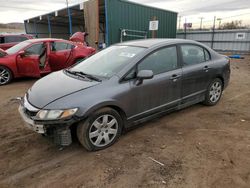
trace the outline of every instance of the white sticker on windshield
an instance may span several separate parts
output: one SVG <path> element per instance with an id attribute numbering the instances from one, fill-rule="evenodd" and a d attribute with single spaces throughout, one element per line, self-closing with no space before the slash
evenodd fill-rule
<path id="1" fill-rule="evenodd" d="M 137 54 L 125 52 L 121 52 L 119 55 L 119 56 L 124 57 L 132 58 Z"/>

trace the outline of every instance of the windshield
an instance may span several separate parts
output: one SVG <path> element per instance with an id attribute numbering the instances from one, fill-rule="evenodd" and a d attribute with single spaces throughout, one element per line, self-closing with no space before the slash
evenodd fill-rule
<path id="1" fill-rule="evenodd" d="M 12 47 L 5 51 L 10 55 L 14 54 L 18 52 L 22 49 L 30 44 L 30 42 L 29 41 L 26 41 L 22 42 Z"/>
<path id="2" fill-rule="evenodd" d="M 78 64 L 74 66 L 71 70 L 74 71 L 80 71 L 87 74 L 103 77 L 108 78 L 112 77 L 114 75 L 120 71 L 127 65 L 128 65 L 131 60 L 131 59 L 144 50 L 146 49 L 141 47 L 123 46 L 111 46 L 111 47 L 99 52 Z"/>

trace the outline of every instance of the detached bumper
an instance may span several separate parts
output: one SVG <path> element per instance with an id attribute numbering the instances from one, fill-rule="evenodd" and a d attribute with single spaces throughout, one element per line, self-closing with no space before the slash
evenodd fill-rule
<path id="1" fill-rule="evenodd" d="M 19 112 L 24 122 L 25 122 L 25 126 L 30 129 L 36 132 L 41 134 L 45 134 L 46 133 L 46 129 L 45 129 L 44 125 L 40 124 L 37 124 L 33 121 L 35 120 L 33 120 L 25 114 L 25 108 L 21 105 L 20 104 L 18 111 L 19 109 Z"/>
<path id="2" fill-rule="evenodd" d="M 65 120 L 47 121 L 37 121 L 32 118 L 27 112 L 27 110 L 23 104 L 20 104 L 19 108 L 18 110 L 22 118 L 25 123 L 25 127 L 26 127 L 40 134 L 43 134 L 48 136 L 52 136 L 54 139 L 55 144 L 66 146 L 70 145 L 72 142 L 70 126 L 78 120 L 73 118 Z"/>

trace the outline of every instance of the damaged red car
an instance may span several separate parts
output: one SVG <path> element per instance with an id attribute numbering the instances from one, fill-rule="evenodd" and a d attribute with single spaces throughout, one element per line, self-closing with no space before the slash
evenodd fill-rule
<path id="1" fill-rule="evenodd" d="M 0 86 L 7 84 L 12 81 L 13 78 L 26 77 L 40 77 L 54 71 L 57 71 L 66 68 L 87 57 L 95 53 L 95 49 L 91 47 L 87 47 L 84 43 L 78 43 L 61 39 L 33 39 L 22 42 L 5 51 L 0 49 Z"/>

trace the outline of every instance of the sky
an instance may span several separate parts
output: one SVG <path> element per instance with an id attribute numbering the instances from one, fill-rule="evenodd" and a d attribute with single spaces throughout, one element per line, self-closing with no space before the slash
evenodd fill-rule
<path id="1" fill-rule="evenodd" d="M 223 20 L 220 22 L 228 22 L 234 20 L 242 20 L 244 24 L 250 24 L 250 0 L 130 0 L 132 1 L 144 4 L 178 12 L 178 18 L 181 20 L 180 25 L 181 27 L 185 21 L 188 23 L 193 23 L 193 26 L 196 27 L 200 26 L 200 18 L 202 18 L 204 27 L 206 26 L 208 27 L 212 26 L 213 22 L 214 16 L 216 16 L 216 24 L 219 24 L 217 19 L 220 18 Z M 65 0 L 4 0 L 0 0 L 0 23 L 21 22 L 26 19 L 43 14 L 59 9 L 64 8 L 66 4 Z M 85 0 L 68 0 L 70 5 L 83 2 Z"/>

